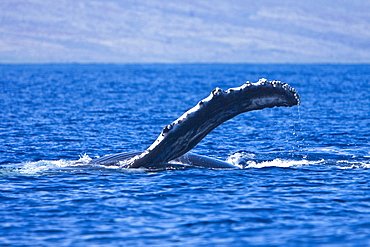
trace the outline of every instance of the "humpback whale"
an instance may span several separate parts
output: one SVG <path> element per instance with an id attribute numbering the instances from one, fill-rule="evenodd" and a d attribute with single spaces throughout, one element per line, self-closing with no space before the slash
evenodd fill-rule
<path id="1" fill-rule="evenodd" d="M 188 166 L 210 168 L 221 168 L 225 169 L 238 167 L 223 161 L 191 153 L 190 150 L 194 147 L 210 132 L 224 122 L 240 114 L 245 112 L 283 106 L 288 107 L 300 104 L 300 99 L 296 90 L 287 84 L 279 81 L 268 81 L 265 79 L 261 79 L 255 83 L 247 82 L 240 87 L 230 88 L 225 91 L 219 88 L 214 89 L 209 96 L 199 102 L 192 108 L 187 111 L 180 117 L 172 123 L 164 127 L 157 139 L 145 151 L 141 152 L 122 153 L 107 155 L 91 160 L 89 164 L 106 166 L 117 165 L 123 168 L 145 168 L 150 170 L 173 169 L 183 168 Z"/>

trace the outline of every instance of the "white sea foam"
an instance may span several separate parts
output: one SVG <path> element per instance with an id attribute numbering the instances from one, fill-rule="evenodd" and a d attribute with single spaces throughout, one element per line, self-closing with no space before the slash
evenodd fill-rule
<path id="1" fill-rule="evenodd" d="M 238 152 L 228 157 L 227 162 L 238 167 L 243 168 L 254 168 L 277 167 L 287 168 L 292 167 L 299 167 L 306 166 L 321 165 L 330 167 L 334 167 L 340 169 L 370 169 L 370 161 L 343 160 L 329 160 L 325 159 L 315 160 L 308 160 L 304 158 L 299 160 L 287 159 L 276 158 L 271 160 L 257 160 L 256 155 L 252 153 L 242 152 Z"/>
<path id="2" fill-rule="evenodd" d="M 26 162 L 18 164 L 7 166 L 5 170 L 12 173 L 16 173 L 22 175 L 35 175 L 49 171 L 56 170 L 63 168 L 78 167 L 85 166 L 91 159 L 88 155 L 84 154 L 83 153 L 78 160 L 66 160 L 62 159 L 58 160 L 43 160 L 32 162 Z"/>
<path id="3" fill-rule="evenodd" d="M 33 176 L 37 176 L 42 175 L 46 173 L 55 172 L 67 171 L 67 172 L 83 170 L 85 171 L 92 170 L 102 170 L 100 171 L 109 170 L 113 170 L 126 173 L 141 173 L 145 172 L 145 169 L 124 169 L 120 163 L 114 166 L 107 166 L 95 164 L 88 164 L 92 159 L 86 154 L 82 154 L 78 160 L 66 160 L 62 159 L 58 160 L 43 160 L 32 162 L 24 162 L 16 164 L 7 165 L 0 168 L 0 175 L 10 175 Z"/>
<path id="4" fill-rule="evenodd" d="M 350 161 L 344 160 L 342 161 L 337 161 L 338 167 L 340 169 L 358 169 L 363 168 L 367 169 L 370 168 L 370 162 L 362 162 Z"/>
<path id="5" fill-rule="evenodd" d="M 228 157 L 227 162 L 241 168 L 253 168 L 276 167 L 280 167 L 284 168 L 291 167 L 298 167 L 318 164 L 322 164 L 324 160 L 315 161 L 311 161 L 304 159 L 300 160 L 284 159 L 277 158 L 272 160 L 262 161 L 258 161 L 254 160 L 255 156 L 256 155 L 252 153 L 240 152 L 241 153 L 236 153 Z"/>
<path id="6" fill-rule="evenodd" d="M 287 168 L 292 167 L 299 167 L 311 165 L 314 165 L 322 163 L 322 161 L 318 161 L 298 160 L 290 160 L 280 159 L 279 158 L 269 161 L 265 161 L 259 162 L 251 161 L 247 162 L 247 165 L 243 167 L 246 168 L 256 168 L 275 167 Z"/>

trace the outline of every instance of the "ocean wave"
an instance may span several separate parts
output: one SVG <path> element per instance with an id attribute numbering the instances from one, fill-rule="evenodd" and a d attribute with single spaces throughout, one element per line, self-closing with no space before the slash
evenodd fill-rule
<path id="1" fill-rule="evenodd" d="M 86 154 L 82 154 L 78 160 L 67 160 L 63 159 L 57 160 L 42 160 L 38 161 L 30 162 L 29 161 L 16 164 L 11 164 L 5 165 L 0 167 L 0 175 L 8 175 L 31 176 L 35 176 L 48 174 L 56 172 L 73 172 L 84 171 L 91 170 L 89 171 L 100 170 L 126 170 L 126 172 L 140 172 L 142 169 L 136 169 L 136 171 L 127 171 L 127 169 L 122 169 L 118 166 L 107 166 L 93 165 L 87 164 L 93 159 Z"/>
<path id="2" fill-rule="evenodd" d="M 119 164 L 115 166 L 92 165 L 88 163 L 92 160 L 86 153 L 77 160 L 66 160 L 62 159 L 58 160 L 43 160 L 32 162 L 26 162 L 22 163 L 5 165 L 0 168 L 0 175 L 38 176 L 39 175 L 49 174 L 53 172 L 61 172 L 94 171 L 117 171 L 121 173 L 140 173 L 145 172 L 145 169 L 124 169 Z M 228 157 L 227 162 L 241 169 L 260 168 L 293 168 L 319 166 L 328 167 L 332 167 L 340 169 L 366 169 L 370 168 L 370 161 L 326 160 L 325 159 L 317 160 L 297 159 L 299 160 L 278 158 L 267 160 L 254 159 L 256 154 L 239 152 Z"/>
<path id="3" fill-rule="evenodd" d="M 302 159 L 288 159 L 280 158 L 262 160 L 259 156 L 257 160 L 257 155 L 253 153 L 243 152 L 238 152 L 228 157 L 227 162 L 242 169 L 255 168 L 279 167 L 282 168 L 292 168 L 313 166 L 336 167 L 334 168 L 345 169 L 370 168 L 370 161 L 350 160 L 335 160 L 329 159 L 309 160 L 304 158 Z"/>

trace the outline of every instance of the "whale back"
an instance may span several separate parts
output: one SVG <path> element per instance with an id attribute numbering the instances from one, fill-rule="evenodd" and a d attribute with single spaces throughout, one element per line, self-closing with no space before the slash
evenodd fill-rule
<path id="1" fill-rule="evenodd" d="M 236 88 L 231 88 L 225 91 L 218 88 L 214 89 L 209 96 L 202 100 L 195 106 L 186 112 L 171 124 L 166 126 L 156 140 L 147 150 L 140 154 L 133 157 L 125 162 L 125 167 L 130 168 L 138 168 L 142 167 L 149 168 L 154 167 L 160 164 L 165 164 L 185 154 L 194 147 L 210 132 L 224 122 L 244 112 L 282 106 L 289 107 L 299 104 L 300 100 L 297 91 L 288 85 L 279 81 L 268 81 L 264 79 L 260 79 L 257 83 L 250 83 L 248 82 L 241 86 Z"/>
<path id="2" fill-rule="evenodd" d="M 221 169 L 234 169 L 237 167 L 227 162 L 189 152 L 173 160 L 172 159 L 170 164 L 156 165 L 157 166 L 147 167 L 148 168 L 153 168 L 153 170 L 172 169 L 181 169 L 185 166 L 208 168 Z M 131 158 L 137 155 L 141 154 L 141 152 L 125 152 L 123 153 L 111 154 L 100 157 L 92 160 L 89 164 L 92 165 L 115 166 L 120 165 L 120 163 L 124 163 Z"/>

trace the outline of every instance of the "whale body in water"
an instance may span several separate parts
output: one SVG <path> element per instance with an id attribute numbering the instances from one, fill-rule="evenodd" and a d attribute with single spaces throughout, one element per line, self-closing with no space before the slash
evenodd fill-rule
<path id="1" fill-rule="evenodd" d="M 180 117 L 172 123 L 163 128 L 162 132 L 149 148 L 142 152 L 121 153 L 108 155 L 91 160 L 89 164 L 94 165 L 101 165 L 105 166 L 118 165 L 123 168 L 145 168 L 150 170 L 173 169 L 189 166 L 211 168 L 239 168 L 227 162 L 195 154 L 188 152 L 194 147 L 209 133 L 218 126 L 224 122 L 244 112 L 283 106 L 288 107 L 300 104 L 300 99 L 296 90 L 285 83 L 278 81 L 268 81 L 265 79 L 261 79 L 255 83 L 247 82 L 241 86 L 224 91 L 219 88 L 214 89 L 209 96 L 198 102 L 198 104 L 186 112 Z"/>

